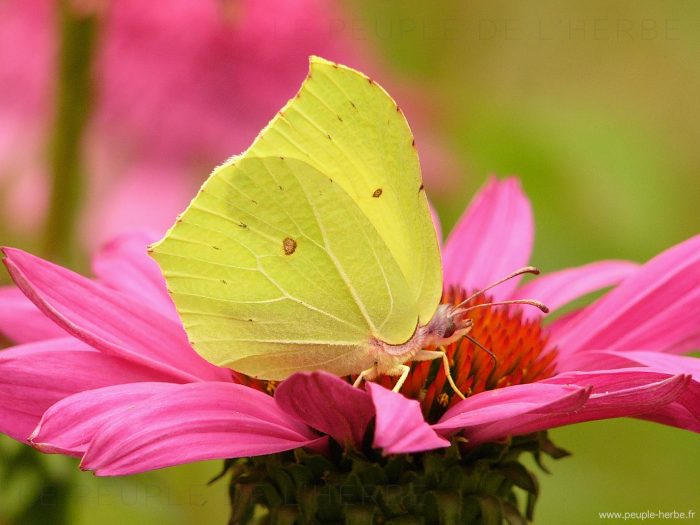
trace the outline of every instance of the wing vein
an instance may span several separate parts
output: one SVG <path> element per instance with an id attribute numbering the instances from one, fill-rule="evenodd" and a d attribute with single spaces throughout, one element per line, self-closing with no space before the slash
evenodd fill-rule
<path id="1" fill-rule="evenodd" d="M 294 170 L 290 168 L 290 173 L 297 179 L 309 205 L 320 231 L 326 247 L 326 251 L 331 261 L 334 265 L 339 275 L 345 284 L 353 299 L 372 332 L 376 334 L 377 330 L 364 304 L 360 299 L 356 291 L 332 249 L 328 244 L 327 234 L 324 226 L 319 216 L 316 208 Z"/>

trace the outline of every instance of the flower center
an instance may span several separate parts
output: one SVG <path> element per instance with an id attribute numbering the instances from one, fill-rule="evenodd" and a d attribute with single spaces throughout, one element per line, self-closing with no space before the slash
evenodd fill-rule
<path id="1" fill-rule="evenodd" d="M 535 382 L 553 376 L 555 369 L 556 349 L 547 345 L 547 338 L 538 319 L 524 319 L 519 308 L 503 306 L 472 309 L 466 316 L 475 322 L 468 336 L 493 353 L 495 360 L 485 351 L 466 338 L 462 339 L 443 348 L 447 355 L 451 366 L 451 373 L 456 385 L 465 396 L 512 385 Z M 447 382 L 441 358 L 436 360 L 407 363 L 411 370 L 401 390 L 402 395 L 420 401 L 423 413 L 429 422 L 435 422 L 452 406 L 461 400 Z M 240 383 L 273 395 L 277 381 L 259 380 L 234 372 L 234 377 Z M 453 286 L 444 291 L 441 303 L 457 305 L 470 295 L 463 288 Z M 480 294 L 464 305 L 468 307 L 493 301 L 488 295 Z M 375 381 L 390 389 L 394 387 L 397 377 L 381 376 Z"/>
<path id="2" fill-rule="evenodd" d="M 553 376 L 555 368 L 556 349 L 547 345 L 547 338 L 538 319 L 524 319 L 521 309 L 505 306 L 473 309 L 466 315 L 475 322 L 469 336 L 494 354 L 496 360 L 468 339 L 464 338 L 444 348 L 451 366 L 451 373 L 456 385 L 465 396 L 512 385 L 535 382 Z M 448 384 L 441 360 L 408 363 L 411 371 L 401 390 L 402 395 L 419 401 L 426 419 L 430 422 L 436 421 L 450 407 L 461 400 Z M 459 287 L 452 286 L 443 292 L 442 303 L 456 305 L 470 295 Z M 464 306 L 468 307 L 493 301 L 491 297 L 481 293 Z M 376 381 L 389 389 L 394 385 L 395 378 L 383 376 Z"/>

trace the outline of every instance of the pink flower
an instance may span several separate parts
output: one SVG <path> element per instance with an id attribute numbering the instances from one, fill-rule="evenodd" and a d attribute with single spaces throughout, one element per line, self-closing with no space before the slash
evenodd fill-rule
<path id="1" fill-rule="evenodd" d="M 182 0 L 168 4 L 167 10 L 157 3 L 134 0 L 101 3 L 75 1 L 77 12 L 97 12 L 101 24 L 94 65 L 95 93 L 85 142 L 86 203 L 82 232 L 90 244 L 136 228 L 165 229 L 202 183 L 202 175 L 223 159 L 244 149 L 302 82 L 310 54 L 318 54 L 375 73 L 382 68 L 351 34 L 349 18 L 335 0 L 258 0 L 252 1 Z M 8 177 L 8 222 L 33 231 L 41 225 L 48 191 L 44 154 L 52 122 L 58 37 L 55 0 L 10 0 L 0 5 L 0 176 Z M 425 96 L 398 83 L 393 91 L 414 123 L 418 146 L 427 156 L 426 176 L 435 190 L 451 176 L 448 158 L 433 130 Z"/>
<path id="2" fill-rule="evenodd" d="M 31 302 L 22 299 L 13 288 L 0 294 L 0 329 L 20 344 L 0 353 L 0 430 L 45 452 L 82 456 L 82 467 L 103 476 L 128 474 L 198 460 L 268 454 L 305 446 L 323 451 L 328 437 L 349 445 L 359 445 L 374 420 L 373 446 L 388 454 L 424 451 L 448 446 L 453 435 L 462 435 L 470 446 L 572 423 L 605 418 L 633 416 L 700 432 L 700 364 L 695 358 L 680 356 L 700 342 L 700 235 L 674 247 L 641 266 L 623 261 L 604 261 L 543 276 L 520 286 L 512 280 L 493 290 L 497 298 L 537 297 L 556 309 L 589 292 L 614 285 L 614 289 L 592 304 L 541 328 L 539 313 L 499 307 L 475 310 L 475 337 L 499 357 L 496 365 L 482 352 L 463 342 L 450 349 L 456 382 L 471 396 L 460 402 L 438 376 L 428 385 L 419 362 L 399 395 L 374 382 L 363 390 L 325 372 L 298 373 L 278 385 L 272 396 L 262 391 L 275 385 L 243 378 L 203 361 L 189 346 L 155 264 L 145 256 L 146 236 L 119 237 L 95 258 L 93 281 L 18 250 L 5 248 L 5 262 L 17 286 Z M 529 260 L 534 227 L 530 207 L 515 178 L 502 181 L 491 180 L 475 199 L 444 245 L 446 302 L 485 285 Z M 423 401 L 408 398 L 423 388 Z"/>

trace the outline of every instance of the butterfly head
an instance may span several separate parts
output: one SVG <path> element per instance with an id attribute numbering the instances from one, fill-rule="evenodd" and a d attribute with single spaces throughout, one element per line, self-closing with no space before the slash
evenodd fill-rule
<path id="1" fill-rule="evenodd" d="M 540 271 L 533 267 L 524 267 L 513 272 L 502 279 L 474 293 L 456 305 L 441 304 L 432 319 L 426 326 L 424 344 L 435 347 L 446 346 L 466 336 L 473 326 L 473 320 L 467 317 L 467 313 L 473 309 L 500 305 L 523 304 L 534 306 L 545 313 L 549 312 L 547 306 L 538 301 L 530 299 L 522 299 L 483 303 L 467 306 L 471 301 L 488 290 L 508 280 L 520 275 L 528 273 L 537 275 Z"/>
<path id="2" fill-rule="evenodd" d="M 425 346 L 433 346 L 438 347 L 445 346 L 457 341 L 468 333 L 473 328 L 473 320 L 464 316 L 463 309 L 447 304 L 441 304 L 433 317 L 426 327 L 425 334 Z"/>

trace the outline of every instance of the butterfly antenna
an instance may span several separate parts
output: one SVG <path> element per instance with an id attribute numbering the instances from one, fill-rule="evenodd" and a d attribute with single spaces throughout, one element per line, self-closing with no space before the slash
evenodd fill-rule
<path id="1" fill-rule="evenodd" d="M 493 288 L 511 279 L 520 275 L 526 274 L 530 274 L 539 275 L 540 271 L 535 267 L 531 266 L 527 266 L 519 269 L 515 271 L 503 278 L 479 290 L 471 295 L 460 303 L 458 304 L 456 308 L 459 308 L 466 304 L 476 297 Z"/>
<path id="2" fill-rule="evenodd" d="M 511 300 L 499 301 L 474 305 L 460 310 L 460 313 L 465 313 L 471 310 L 479 308 L 502 305 L 519 304 L 524 304 L 533 306 L 539 309 L 544 313 L 549 313 L 549 308 L 544 304 L 542 302 L 530 299 L 519 299 L 515 300 Z"/>

